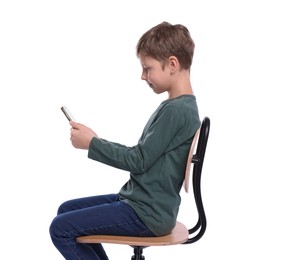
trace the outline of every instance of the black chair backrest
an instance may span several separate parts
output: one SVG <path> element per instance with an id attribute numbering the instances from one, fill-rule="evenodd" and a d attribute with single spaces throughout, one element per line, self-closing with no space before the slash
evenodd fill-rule
<path id="1" fill-rule="evenodd" d="M 207 116 L 203 120 L 201 125 L 199 137 L 195 154 L 193 155 L 192 162 L 194 164 L 193 168 L 192 177 L 193 191 L 198 213 L 198 220 L 196 224 L 193 228 L 189 229 L 189 233 L 190 235 L 198 231 L 196 235 L 188 239 L 184 244 L 189 244 L 195 242 L 201 238 L 205 232 L 207 223 L 206 221 L 206 217 L 203 205 L 201 193 L 201 176 L 203 164 L 204 159 L 209 135 L 210 127 L 210 120 Z"/>

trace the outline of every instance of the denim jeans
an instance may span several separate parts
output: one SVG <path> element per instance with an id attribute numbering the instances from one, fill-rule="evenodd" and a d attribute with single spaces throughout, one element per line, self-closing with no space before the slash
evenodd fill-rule
<path id="1" fill-rule="evenodd" d="M 120 201 L 117 194 L 110 194 L 108 195 L 103 195 L 76 199 L 64 202 L 58 209 L 58 214 L 53 220 L 50 226 L 50 235 L 54 245 L 67 260 L 80 260 L 78 259 L 91 260 L 108 259 L 103 247 L 101 244 L 81 244 L 76 242 L 76 237 L 86 235 L 93 235 L 100 234 L 109 235 L 142 236 L 147 237 L 154 236 L 153 234 L 140 219 L 132 208 L 126 203 Z"/>

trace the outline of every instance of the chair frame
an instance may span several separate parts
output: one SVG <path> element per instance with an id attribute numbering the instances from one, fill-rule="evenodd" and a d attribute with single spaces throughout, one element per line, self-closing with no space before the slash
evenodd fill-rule
<path id="1" fill-rule="evenodd" d="M 165 236 L 155 237 L 134 237 L 122 236 L 100 235 L 81 236 L 75 240 L 79 243 L 107 243 L 128 245 L 134 248 L 134 254 L 130 260 L 144 260 L 143 249 L 150 246 L 162 246 L 180 244 L 190 244 L 199 240 L 205 233 L 207 225 L 207 221 L 201 194 L 201 177 L 203 165 L 210 129 L 210 120 L 208 117 L 204 117 L 201 126 L 196 133 L 189 152 L 185 175 L 184 186 L 186 192 L 188 192 L 188 185 L 191 167 L 193 163 L 192 182 L 193 192 L 198 215 L 198 220 L 194 227 L 189 229 L 183 224 L 177 221 L 176 227 L 172 231 L 171 233 Z M 198 144 L 194 155 L 194 153 L 196 142 Z"/>
<path id="2" fill-rule="evenodd" d="M 206 151 L 209 134 L 210 128 L 210 120 L 207 116 L 203 120 L 200 131 L 200 133 L 196 152 L 192 159 L 192 163 L 194 164 L 192 176 L 192 183 L 194 196 L 197 209 L 198 213 L 198 220 L 195 226 L 187 231 L 192 234 L 199 230 L 199 232 L 194 236 L 188 239 L 184 244 L 190 244 L 195 242 L 199 240 L 204 234 L 206 230 L 207 225 L 207 221 L 205 212 L 202 199 L 201 190 L 201 177 L 203 166 L 204 159 Z"/>

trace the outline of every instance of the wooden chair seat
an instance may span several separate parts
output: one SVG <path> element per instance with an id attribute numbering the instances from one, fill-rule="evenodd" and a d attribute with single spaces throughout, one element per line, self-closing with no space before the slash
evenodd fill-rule
<path id="1" fill-rule="evenodd" d="M 160 246 L 180 244 L 186 242 L 188 239 L 188 231 L 187 227 L 183 224 L 177 221 L 175 227 L 170 234 L 162 236 L 156 237 L 137 237 L 125 236 L 103 235 L 96 235 L 82 236 L 77 238 L 77 243 L 104 243 L 119 244 L 123 244 L 133 246 L 141 246 L 145 247 L 152 246 Z"/>

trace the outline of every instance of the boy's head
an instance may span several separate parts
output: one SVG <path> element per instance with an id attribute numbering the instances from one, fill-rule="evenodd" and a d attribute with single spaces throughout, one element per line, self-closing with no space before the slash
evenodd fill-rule
<path id="1" fill-rule="evenodd" d="M 187 28 L 181 24 L 173 25 L 167 22 L 162 22 L 149 30 L 142 35 L 137 44 L 136 53 L 138 57 L 141 55 L 145 56 L 149 56 L 163 63 L 171 56 L 175 56 L 178 60 L 182 69 L 186 69 L 190 70 L 192 62 L 194 51 L 195 44 L 194 43 Z"/>

